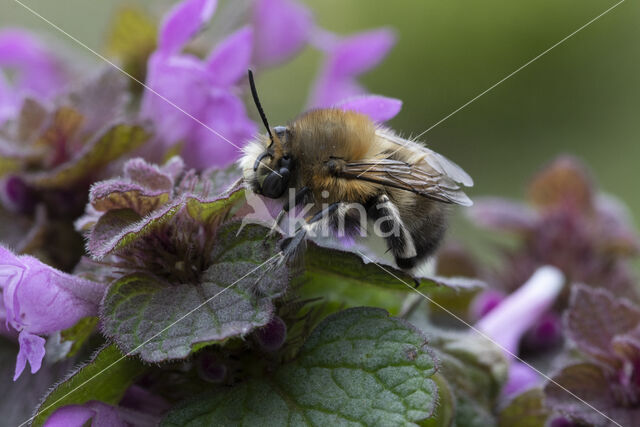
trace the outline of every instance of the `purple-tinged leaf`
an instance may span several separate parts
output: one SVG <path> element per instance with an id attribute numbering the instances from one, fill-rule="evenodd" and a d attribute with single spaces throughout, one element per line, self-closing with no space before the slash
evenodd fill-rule
<path id="1" fill-rule="evenodd" d="M 553 382 L 549 382 L 544 388 L 546 402 L 548 406 L 573 421 L 584 423 L 595 426 L 610 426 L 615 425 L 603 415 L 595 411 L 568 393 L 566 389 L 621 425 L 626 426 L 635 425 L 640 416 L 640 408 L 636 406 L 625 407 L 616 400 L 616 393 L 608 379 L 606 370 L 600 365 L 588 363 L 580 363 L 563 368 L 559 373 L 553 376 Z"/>
<path id="2" fill-rule="evenodd" d="M 517 232 L 529 232 L 534 229 L 539 220 L 539 216 L 535 211 L 523 204 L 502 199 L 486 197 L 484 198 L 476 198 L 472 207 L 467 210 L 467 214 L 474 223 L 480 226 L 493 229 Z"/>
<path id="3" fill-rule="evenodd" d="M 189 40 L 210 20 L 214 13 L 217 6 L 217 0 L 184 0 L 175 5 L 165 17 L 162 24 L 159 37 L 159 45 L 160 51 L 164 54 L 177 54 Z"/>
<path id="4" fill-rule="evenodd" d="M 124 352 L 138 354 L 147 362 L 157 362 L 186 358 L 197 344 L 219 342 L 232 337 L 244 337 L 256 328 L 266 325 L 273 316 L 273 300 L 285 291 L 288 281 L 288 273 L 284 266 L 274 266 L 273 256 L 278 253 L 274 243 L 263 244 L 265 228 L 254 226 L 247 227 L 237 236 L 238 223 L 218 229 L 212 256 L 213 262 L 197 281 L 186 283 L 168 283 L 149 275 L 135 274 L 123 277 L 113 284 L 103 302 L 101 312 L 104 333 L 113 339 Z"/>
<path id="5" fill-rule="evenodd" d="M 629 333 L 640 325 L 640 310 L 626 300 L 617 298 L 605 289 L 595 289 L 580 285 L 573 285 L 569 307 L 565 319 L 567 335 L 572 339 L 581 351 L 601 361 L 615 363 L 616 356 L 612 347 L 612 341 L 615 336 Z"/>
<path id="6" fill-rule="evenodd" d="M 529 199 L 535 205 L 544 209 L 565 204 L 579 209 L 584 212 L 589 212 L 593 208 L 594 186 L 584 164 L 572 156 L 561 156 L 556 159 L 534 177 L 529 187 Z"/>
<path id="7" fill-rule="evenodd" d="M 364 95 L 350 98 L 336 104 L 335 107 L 346 111 L 354 111 L 369 116 L 374 122 L 384 122 L 390 120 L 398 114 L 402 106 L 402 101 L 398 99 L 384 97 L 377 95 Z"/>
<path id="8" fill-rule="evenodd" d="M 85 81 L 78 87 L 68 94 L 67 99 L 63 104 L 68 104 L 79 112 L 84 117 L 83 131 L 92 134 L 99 131 L 107 123 L 123 119 L 126 107 L 129 101 L 128 84 L 128 78 L 120 71 L 112 67 L 105 67 L 95 76 Z"/>
<path id="9" fill-rule="evenodd" d="M 175 183 L 176 177 L 184 171 L 184 164 L 181 158 L 176 156 L 171 158 L 166 164 L 161 167 L 151 164 L 140 158 L 135 158 L 127 161 L 124 167 L 124 173 L 126 177 L 139 184 L 151 190 L 171 190 Z"/>
<path id="10" fill-rule="evenodd" d="M 79 153 L 70 160 L 52 169 L 25 175 L 27 183 L 39 189 L 49 189 L 64 188 L 78 183 L 97 173 L 112 161 L 139 147 L 149 139 L 150 135 L 146 129 L 140 126 L 123 124 L 119 124 L 111 127 L 103 133 L 97 135 L 88 143 L 82 149 Z"/>
<path id="11" fill-rule="evenodd" d="M 595 205 L 595 212 L 597 219 L 597 224 L 605 238 L 603 242 L 604 249 L 608 252 L 625 256 L 637 254 L 640 250 L 640 239 L 633 227 L 631 217 L 627 207 L 618 199 L 613 196 L 604 194 L 600 194 L 596 196 Z"/>
<path id="12" fill-rule="evenodd" d="M 90 191 L 90 204 L 98 211 L 106 211 L 118 209 L 131 209 L 141 216 L 145 216 L 169 202 L 171 189 L 155 190 L 148 189 L 138 184 L 118 179 L 113 180 L 103 181 L 93 185 Z"/>
<path id="13" fill-rule="evenodd" d="M 181 208 L 181 204 L 177 202 L 165 206 L 145 217 L 133 223 L 129 222 L 136 217 L 123 211 L 112 214 L 113 216 L 103 215 L 98 222 L 89 237 L 87 244 L 87 251 L 96 259 L 102 259 L 107 255 L 124 248 L 142 237 L 154 232 L 156 229 L 164 224 L 177 214 Z"/>

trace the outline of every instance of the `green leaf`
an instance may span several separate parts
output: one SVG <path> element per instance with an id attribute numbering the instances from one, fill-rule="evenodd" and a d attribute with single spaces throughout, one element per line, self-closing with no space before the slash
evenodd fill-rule
<path id="1" fill-rule="evenodd" d="M 473 332 L 457 332 L 440 329 L 430 323 L 428 313 L 423 304 L 422 309 L 415 309 L 408 320 L 419 328 L 431 338 L 431 345 L 439 361 L 440 373 L 446 381 L 455 398 L 455 405 L 454 426 L 487 427 L 496 425 L 497 421 L 492 413 L 497 401 L 502 385 L 507 380 L 508 364 L 500 348 L 485 338 Z"/>
<path id="2" fill-rule="evenodd" d="M 542 390 L 538 388 L 534 388 L 526 391 L 512 399 L 506 407 L 500 412 L 499 419 L 499 427 L 506 427 L 519 426 L 524 427 L 544 427 L 547 419 L 550 415 L 549 411 L 544 404 L 544 398 Z"/>
<path id="3" fill-rule="evenodd" d="M 124 248 L 141 238 L 153 232 L 169 221 L 179 212 L 182 207 L 181 203 L 177 202 L 172 204 L 166 205 L 154 212 L 150 215 L 132 224 L 139 217 L 135 212 L 129 209 L 121 209 L 108 212 L 100 217 L 94 228 L 90 233 L 87 244 L 87 248 L 93 258 L 100 259 L 111 253 Z"/>
<path id="4" fill-rule="evenodd" d="M 146 369 L 136 358 L 123 357 L 115 345 L 109 345 L 98 351 L 87 364 L 77 369 L 67 378 L 52 388 L 37 409 L 32 425 L 36 427 L 43 425 L 47 418 L 57 409 L 65 405 L 82 404 L 92 400 L 96 400 L 111 404 L 117 404 L 127 389 L 139 375 L 143 374 Z"/>
<path id="5" fill-rule="evenodd" d="M 275 244 L 263 243 L 265 228 L 257 226 L 246 227 L 237 235 L 239 224 L 234 223 L 223 226 L 217 230 L 216 243 L 212 255 L 213 262 L 197 281 L 190 283 L 168 283 L 149 274 L 139 273 L 126 276 L 116 281 L 110 288 L 101 306 L 101 318 L 103 322 L 103 332 L 114 339 L 123 351 L 138 354 L 146 361 L 157 362 L 187 357 L 199 343 L 221 342 L 231 337 L 245 336 L 257 327 L 264 326 L 271 319 L 274 308 L 272 300 L 284 292 L 288 282 L 288 273 L 284 265 L 274 267 L 276 250 Z"/>
<path id="6" fill-rule="evenodd" d="M 195 400 L 186 402 L 169 413 L 164 421 L 164 426 L 245 425 L 406 425 L 432 417 L 436 404 L 437 387 L 431 377 L 435 372 L 435 362 L 422 334 L 402 320 L 390 317 L 384 310 L 371 308 L 353 308 L 335 314 L 327 318 L 314 330 L 296 358 L 265 377 L 257 377 L 231 388 L 219 388 Z"/>
<path id="7" fill-rule="evenodd" d="M 40 172 L 27 176 L 28 183 L 38 188 L 47 189 L 63 188 L 81 181 L 94 174 L 103 167 L 124 154 L 139 147 L 150 138 L 150 134 L 141 126 L 122 124 L 113 126 L 85 145 L 80 153 L 74 158 L 50 171 Z"/>
<path id="8" fill-rule="evenodd" d="M 482 287 L 483 283 L 479 281 L 465 278 L 447 278 L 436 276 L 422 275 L 412 276 L 389 265 L 384 261 L 372 255 L 366 255 L 325 247 L 309 242 L 304 255 L 306 277 L 301 278 L 314 280 L 320 277 L 329 280 L 339 280 L 354 286 L 371 285 L 392 290 L 410 291 L 414 288 L 422 289 L 440 286 L 445 286 L 457 289 L 476 289 Z"/>

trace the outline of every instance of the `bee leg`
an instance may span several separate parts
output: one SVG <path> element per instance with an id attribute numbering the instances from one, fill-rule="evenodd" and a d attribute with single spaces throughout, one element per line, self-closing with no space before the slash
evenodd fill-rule
<path id="1" fill-rule="evenodd" d="M 370 210 L 370 214 L 379 226 L 379 230 L 386 241 L 389 249 L 392 253 L 399 268 L 404 269 L 409 269 L 415 266 L 417 257 L 417 253 L 414 241 L 411 235 L 400 216 L 397 206 L 385 195 L 378 196 Z"/>
<path id="2" fill-rule="evenodd" d="M 290 211 L 291 207 L 301 204 L 310 191 L 309 187 L 305 186 L 296 192 L 293 201 L 293 206 L 291 206 L 291 199 L 289 198 L 286 200 L 281 210 L 277 216 L 270 230 L 265 239 L 271 238 L 275 234 L 278 229 L 280 223 L 286 214 Z"/>
<path id="3" fill-rule="evenodd" d="M 318 212 L 297 230 L 292 237 L 284 239 L 281 248 L 284 254 L 285 259 L 289 258 L 293 255 L 308 233 L 312 234 L 318 229 L 324 229 L 328 227 L 332 224 L 335 214 L 343 203 L 336 202 L 326 207 Z"/>

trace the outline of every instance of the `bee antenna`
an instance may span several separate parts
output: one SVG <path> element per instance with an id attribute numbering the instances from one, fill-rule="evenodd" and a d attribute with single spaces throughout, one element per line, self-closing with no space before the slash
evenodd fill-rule
<path id="1" fill-rule="evenodd" d="M 270 128 L 269 124 L 263 109 L 260 102 L 254 80 L 253 73 L 249 68 L 248 72 L 248 76 L 251 89 L 252 96 L 260 116 L 265 127 L 267 131 L 272 144 L 274 143 L 274 139 L 272 134 Z"/>

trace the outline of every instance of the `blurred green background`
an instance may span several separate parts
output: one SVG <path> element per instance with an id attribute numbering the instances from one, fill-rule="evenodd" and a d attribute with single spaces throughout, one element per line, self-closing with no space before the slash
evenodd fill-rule
<path id="1" fill-rule="evenodd" d="M 469 171 L 477 182 L 471 196 L 490 194 L 520 198 L 528 178 L 544 163 L 560 153 L 572 153 L 586 160 L 603 188 L 625 200 L 636 217 L 640 217 L 640 193 L 637 188 L 640 172 L 637 162 L 640 157 L 640 2 L 627 0 L 622 4 L 430 131 L 423 139 L 433 148 L 453 159 Z M 305 2 L 314 10 L 318 23 L 328 29 L 343 34 L 381 26 L 394 27 L 398 36 L 397 44 L 383 64 L 361 79 L 371 92 L 399 98 L 404 101 L 403 112 L 390 124 L 405 135 L 418 134 L 526 63 L 612 6 L 616 1 L 574 0 L 498 1 L 473 2 L 458 0 L 318 0 Z M 104 0 L 89 2 L 84 0 L 22 0 L 28 5 L 92 48 L 102 52 L 108 24 L 118 6 L 124 4 L 141 4 L 160 13 L 169 2 Z M 322 59 L 317 53 L 309 49 L 291 63 L 264 73 L 258 81 L 272 123 L 283 122 L 300 112 L 305 103 L 308 87 Z M 3 0 L 0 4 L 0 25 L 27 26 L 60 41 L 92 61 L 97 61 L 91 54 L 34 16 L 13 0 Z"/>

